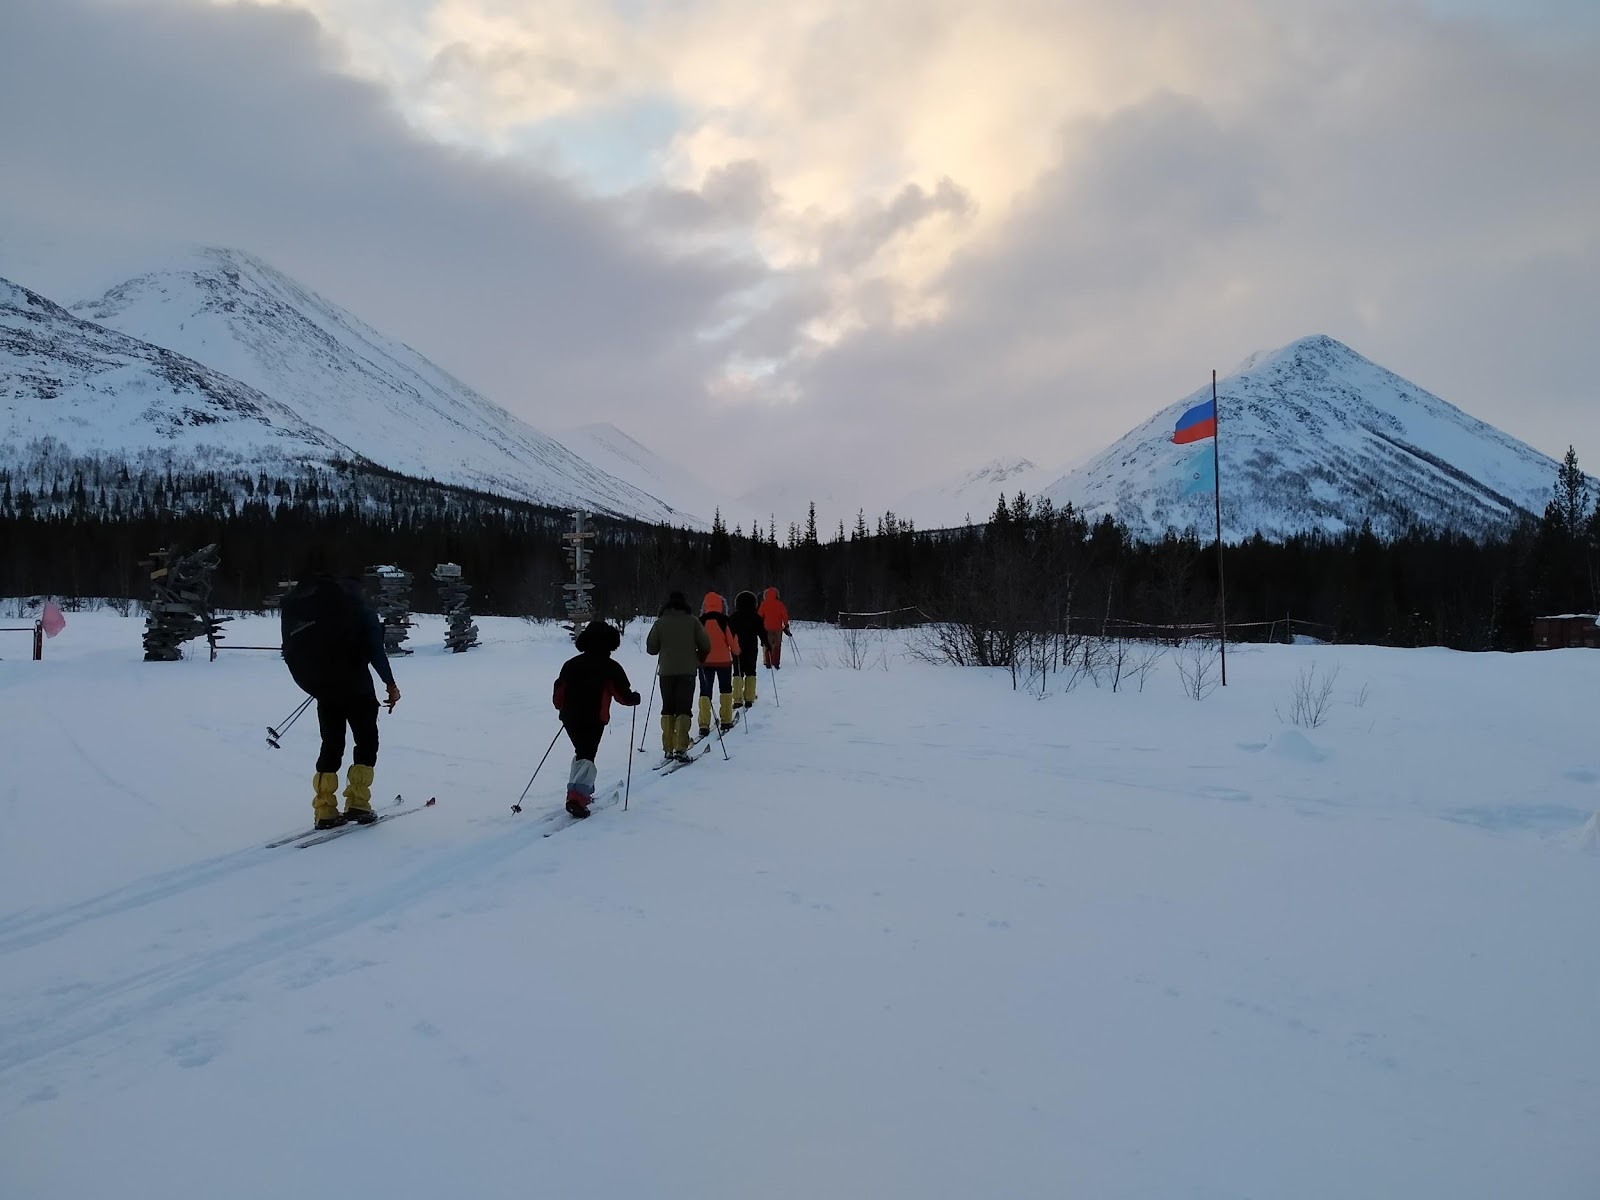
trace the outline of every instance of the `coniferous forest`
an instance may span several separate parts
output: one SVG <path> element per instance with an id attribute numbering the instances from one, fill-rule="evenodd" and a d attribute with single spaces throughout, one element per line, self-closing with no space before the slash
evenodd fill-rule
<path id="1" fill-rule="evenodd" d="M 436 563 L 458 562 L 472 588 L 472 608 L 483 614 L 559 617 L 567 569 L 560 538 L 569 514 L 369 469 L 308 473 L 294 481 L 222 472 L 182 475 L 108 460 L 62 457 L 23 470 L 0 468 L 0 596 L 146 598 L 150 587 L 140 561 L 164 546 L 183 552 L 217 542 L 223 559 L 212 600 L 221 609 L 257 609 L 311 561 L 357 574 L 373 564 L 395 564 L 416 575 L 416 609 L 434 610 L 429 577 Z M 1146 632 L 1153 626 L 1202 626 L 1217 620 L 1216 544 L 1174 534 L 1154 542 L 1137 541 L 1109 517 L 1090 523 L 1074 512 L 1020 495 L 1001 499 L 985 525 L 924 532 L 890 513 L 820 530 L 813 511 L 792 524 L 728 528 L 720 513 L 709 532 L 599 517 L 592 570 L 600 612 L 620 618 L 656 610 L 669 590 L 683 590 L 695 604 L 704 592 L 778 586 L 797 619 L 836 620 L 844 612 L 865 623 L 933 619 L 1029 631 Z M 1534 616 L 1600 608 L 1600 508 L 1570 450 L 1545 511 L 1484 542 L 1425 528 L 1385 541 L 1366 531 L 1228 543 L 1223 554 L 1230 635 L 1246 640 L 1284 637 L 1290 629 L 1333 641 L 1478 650 L 1529 648 Z"/>

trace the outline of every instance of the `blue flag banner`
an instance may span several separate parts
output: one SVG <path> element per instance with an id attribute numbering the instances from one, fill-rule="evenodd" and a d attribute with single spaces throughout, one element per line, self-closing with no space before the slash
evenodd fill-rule
<path id="1" fill-rule="evenodd" d="M 1206 446 L 1188 457 L 1181 465 L 1179 472 L 1180 484 L 1179 495 L 1184 496 L 1214 491 L 1216 487 L 1215 463 L 1213 450 L 1210 446 Z"/>

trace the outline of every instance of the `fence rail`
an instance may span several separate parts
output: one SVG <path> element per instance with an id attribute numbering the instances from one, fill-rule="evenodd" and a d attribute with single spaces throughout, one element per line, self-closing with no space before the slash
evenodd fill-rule
<path id="1" fill-rule="evenodd" d="M 41 662 L 44 641 L 43 620 L 36 620 L 31 626 L 15 627 L 0 627 L 0 633 L 6 633 L 15 632 L 32 634 L 32 660 Z"/>
<path id="2" fill-rule="evenodd" d="M 1180 641 L 1190 638 L 1216 638 L 1222 630 L 1216 621 L 1176 623 L 1156 623 L 1109 617 L 1071 617 L 1062 622 L 1026 621 L 1017 625 L 1017 632 L 1040 635 L 1061 634 L 1143 640 Z M 1323 624 L 1287 617 L 1265 620 L 1228 622 L 1227 629 L 1231 641 L 1288 641 L 1298 634 L 1326 641 L 1337 641 L 1337 629 Z M 870 612 L 838 612 L 833 623 L 840 629 L 900 629 L 940 623 L 938 619 L 913 605 Z M 984 625 L 982 618 L 970 618 L 960 623 Z"/>

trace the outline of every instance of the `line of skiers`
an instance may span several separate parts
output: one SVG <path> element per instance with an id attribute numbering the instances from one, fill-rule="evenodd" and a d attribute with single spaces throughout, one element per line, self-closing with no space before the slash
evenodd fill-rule
<path id="1" fill-rule="evenodd" d="M 282 654 L 296 683 L 316 701 L 321 741 L 313 782 L 313 811 L 316 830 L 376 821 L 370 795 L 378 749 L 378 702 L 369 666 L 387 687 L 386 704 L 391 712 L 402 697 L 387 660 L 381 622 L 356 582 L 315 569 L 306 571 L 281 602 Z M 791 636 L 788 613 L 775 588 L 768 588 L 759 606 L 752 591 L 739 592 L 730 615 L 719 593 L 707 592 L 697 620 L 682 592 L 672 592 L 647 636 L 646 651 L 657 659 L 663 753 L 684 756 L 690 745 L 696 677 L 699 683 L 699 730 L 702 737 L 711 732 L 713 684 L 718 692 L 717 722 L 724 733 L 734 722 L 734 708 L 750 708 L 757 700 L 755 656 L 759 647 L 764 666 L 780 669 L 783 637 Z M 596 776 L 595 758 L 614 703 L 630 707 L 642 703 L 621 665 L 611 657 L 622 641 L 617 628 L 595 620 L 574 639 L 578 654 L 564 664 L 553 688 L 553 701 L 574 750 L 565 808 L 576 818 L 588 817 Z M 338 802 L 338 785 L 347 727 L 355 740 L 341 812 Z"/>
<path id="2" fill-rule="evenodd" d="M 731 617 L 720 594 L 708 591 L 697 619 L 682 591 L 671 593 L 646 638 L 646 651 L 657 659 L 657 684 L 661 697 L 661 740 L 664 757 L 685 756 L 691 745 L 697 677 L 699 686 L 698 723 L 701 738 L 710 735 L 713 719 L 713 688 L 718 701 L 715 717 L 720 733 L 732 728 L 736 708 L 747 709 L 757 702 L 756 656 L 759 646 L 766 666 L 780 667 L 783 636 L 791 636 L 788 613 L 775 588 L 769 588 L 760 606 L 751 592 L 739 592 Z M 579 819 L 589 816 L 596 773 L 594 758 L 614 701 L 628 707 L 642 703 L 621 666 L 610 657 L 620 644 L 619 632 L 603 622 L 593 622 L 579 634 L 576 645 L 580 653 L 564 663 L 552 696 L 574 749 L 565 810 Z"/>

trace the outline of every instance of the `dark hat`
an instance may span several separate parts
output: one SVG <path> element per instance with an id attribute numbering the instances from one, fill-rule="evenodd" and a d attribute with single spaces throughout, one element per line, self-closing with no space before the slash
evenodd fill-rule
<path id="1" fill-rule="evenodd" d="M 603 621 L 596 620 L 591 622 L 577 635 L 574 645 L 581 652 L 595 652 L 608 654 L 614 651 L 621 645 L 621 635 L 616 629 Z"/>

